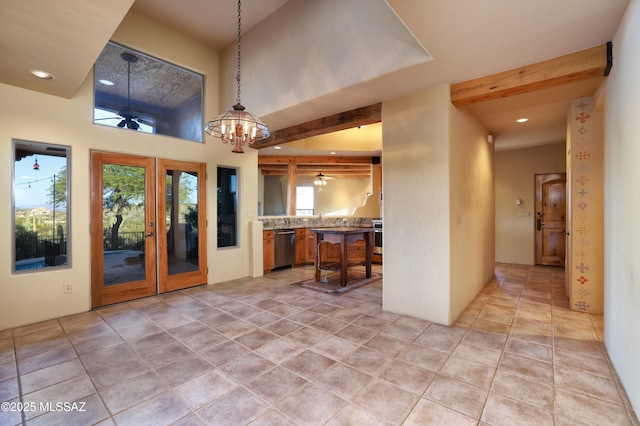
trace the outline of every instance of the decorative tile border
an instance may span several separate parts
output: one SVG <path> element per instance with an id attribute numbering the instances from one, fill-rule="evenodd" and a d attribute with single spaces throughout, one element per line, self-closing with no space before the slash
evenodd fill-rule
<path id="1" fill-rule="evenodd" d="M 594 144 L 598 137 L 595 131 L 593 108 L 593 98 L 573 100 L 571 107 L 571 126 L 572 130 L 571 145 L 571 172 L 572 180 L 567 187 L 572 195 L 572 241 L 571 266 L 573 270 L 570 276 L 573 281 L 571 299 L 572 307 L 580 311 L 592 312 L 601 301 L 594 300 L 595 295 L 600 293 L 595 286 L 602 285 L 597 275 L 601 267 L 592 262 L 601 262 L 600 256 L 593 256 L 597 249 L 592 243 L 596 233 L 602 231 L 593 227 L 598 226 L 594 219 L 594 213 L 598 206 L 593 200 L 596 190 L 594 181 L 602 178 L 594 170 L 594 161 L 602 161 L 597 153 Z"/>

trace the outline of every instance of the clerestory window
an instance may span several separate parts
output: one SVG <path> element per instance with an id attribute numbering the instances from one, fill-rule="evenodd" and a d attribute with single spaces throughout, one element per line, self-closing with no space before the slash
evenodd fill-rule
<path id="1" fill-rule="evenodd" d="M 203 76 L 197 73 L 114 43 L 110 41 L 97 59 L 94 69 L 94 123 L 139 132 L 160 134 L 197 142 L 203 142 Z"/>

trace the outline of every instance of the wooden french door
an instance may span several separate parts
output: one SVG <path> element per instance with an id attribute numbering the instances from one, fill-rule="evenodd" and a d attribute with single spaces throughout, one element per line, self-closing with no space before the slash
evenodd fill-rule
<path id="1" fill-rule="evenodd" d="M 206 164 L 160 159 L 158 163 L 158 215 L 159 289 L 161 293 L 185 288 L 206 283 L 207 270 L 206 265 L 206 209 L 205 194 Z"/>
<path id="2" fill-rule="evenodd" d="M 535 176 L 536 199 L 535 236 L 535 263 L 540 265 L 565 266 L 566 244 L 566 173 L 555 173 L 553 174 L 543 174 Z"/>
<path id="3" fill-rule="evenodd" d="M 99 152 L 91 152 L 91 250 L 92 306 L 96 307 L 152 295 L 164 292 L 206 283 L 206 255 L 205 164 L 158 159 L 148 157 Z"/>

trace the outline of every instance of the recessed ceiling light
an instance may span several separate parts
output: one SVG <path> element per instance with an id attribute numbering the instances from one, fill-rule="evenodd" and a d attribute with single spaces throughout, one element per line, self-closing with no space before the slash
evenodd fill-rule
<path id="1" fill-rule="evenodd" d="M 332 155 L 336 155 L 336 152 L 333 151 L 329 153 Z"/>
<path id="2" fill-rule="evenodd" d="M 107 86 L 113 86 L 114 84 L 115 83 L 109 80 L 104 79 L 100 79 L 99 82 L 100 83 Z"/>
<path id="3" fill-rule="evenodd" d="M 523 123 L 528 121 L 528 118 L 520 118 L 516 120 L 518 123 Z"/>
<path id="4" fill-rule="evenodd" d="M 275 146 L 274 148 L 275 150 L 279 150 L 283 148 L 280 146 Z"/>
<path id="5" fill-rule="evenodd" d="M 53 79 L 54 77 L 53 75 L 47 72 L 40 70 L 30 70 L 30 73 L 35 76 L 41 79 Z"/>

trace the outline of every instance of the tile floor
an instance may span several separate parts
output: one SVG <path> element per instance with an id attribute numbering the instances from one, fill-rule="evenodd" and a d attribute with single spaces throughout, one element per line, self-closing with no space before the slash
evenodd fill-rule
<path id="1" fill-rule="evenodd" d="M 569 311 L 563 288 L 564 274 L 562 269 L 496 264 L 496 275 L 451 328 L 381 310 L 381 280 L 338 297 L 288 285 L 313 275 L 310 267 L 278 271 L 256 279 L 245 279 L 133 301 L 85 313 L 0 332 L 0 399 L 14 408 L 25 407 L 22 412 L 0 410 L 0 425 L 100 424 L 141 425 L 245 425 L 399 425 L 513 425 L 524 424 L 557 425 L 630 425 L 638 423 L 602 345 L 602 317 Z"/>

